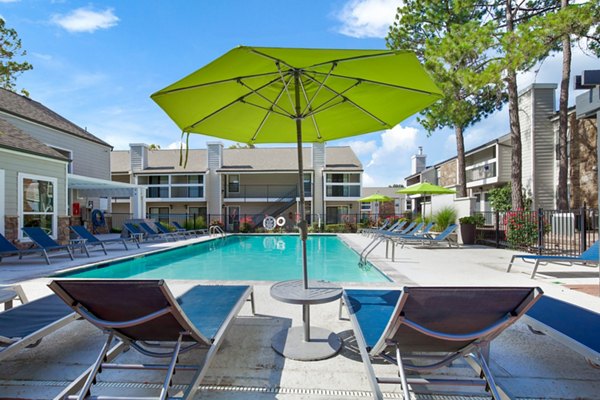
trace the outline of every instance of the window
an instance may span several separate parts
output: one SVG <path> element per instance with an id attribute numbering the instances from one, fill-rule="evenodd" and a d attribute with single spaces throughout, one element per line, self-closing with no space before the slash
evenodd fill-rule
<path id="1" fill-rule="evenodd" d="M 146 198 L 169 198 L 169 189 L 168 185 L 169 181 L 169 175 L 145 175 L 143 176 L 138 176 L 137 178 L 138 184 L 148 186 Z"/>
<path id="2" fill-rule="evenodd" d="M 171 175 L 171 198 L 204 198 L 204 175 Z"/>
<path id="3" fill-rule="evenodd" d="M 304 176 L 304 195 L 307 197 L 311 197 L 312 195 L 312 177 L 310 173 L 305 173 Z"/>
<path id="4" fill-rule="evenodd" d="M 149 207 L 148 218 L 152 219 L 157 220 L 160 222 L 168 225 L 170 221 L 169 220 L 169 213 L 170 215 L 169 207 Z"/>
<path id="5" fill-rule="evenodd" d="M 360 197 L 360 191 L 361 187 L 360 178 L 360 173 L 331 173 L 326 175 L 326 197 Z"/>
<path id="6" fill-rule="evenodd" d="M 228 192 L 233 193 L 239 193 L 240 187 L 240 176 L 238 175 L 228 175 Z"/>
<path id="7" fill-rule="evenodd" d="M 40 227 L 50 235 L 56 239 L 57 213 L 56 197 L 57 193 L 57 180 L 52 178 L 23 174 L 19 174 L 19 206 L 21 227 Z"/>
<path id="8" fill-rule="evenodd" d="M 189 207 L 188 209 L 188 213 L 191 217 L 195 218 L 196 217 L 202 217 L 206 219 L 207 211 L 207 207 Z"/>

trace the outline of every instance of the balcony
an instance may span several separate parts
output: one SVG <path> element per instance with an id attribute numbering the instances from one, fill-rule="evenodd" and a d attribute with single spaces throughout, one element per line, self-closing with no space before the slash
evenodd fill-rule
<path id="1" fill-rule="evenodd" d="M 495 160 L 490 160 L 490 161 L 472 166 L 466 167 L 466 180 L 468 185 L 473 184 L 469 186 L 475 186 L 481 184 L 492 183 L 496 183 L 498 178 L 497 173 L 497 164 Z"/>
<path id="2" fill-rule="evenodd" d="M 239 190 L 235 192 L 228 190 L 224 200 L 232 201 L 255 202 L 278 202 L 289 201 L 298 197 L 297 185 L 238 185 Z M 305 197 L 311 197 L 312 194 L 310 185 L 306 184 L 305 187 Z"/>

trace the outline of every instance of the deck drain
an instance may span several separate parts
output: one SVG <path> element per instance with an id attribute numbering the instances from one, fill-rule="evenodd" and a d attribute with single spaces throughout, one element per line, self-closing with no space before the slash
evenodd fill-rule
<path id="1" fill-rule="evenodd" d="M 200 385 L 199 390 L 207 392 L 225 392 L 277 394 L 328 396 L 335 398 L 372 398 L 372 392 L 368 391 L 339 390 L 331 389 L 307 388 L 271 387 L 238 386 L 216 385 Z M 70 381 L 50 381 L 16 380 L 5 380 L 0 382 L 0 387 L 5 386 L 59 387 L 65 387 L 71 383 Z M 145 389 L 149 390 L 162 388 L 162 384 L 123 382 L 98 382 L 96 387 L 105 388 Z M 418 394 L 418 400 L 488 400 L 490 397 L 479 396 L 457 395 Z M 384 398 L 389 399 L 403 399 L 402 393 L 396 392 L 384 392 Z M 186 385 L 174 385 L 172 389 L 185 389 Z"/>

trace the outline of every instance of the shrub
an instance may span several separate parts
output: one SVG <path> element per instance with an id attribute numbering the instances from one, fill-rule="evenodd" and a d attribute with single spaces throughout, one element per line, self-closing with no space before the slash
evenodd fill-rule
<path id="1" fill-rule="evenodd" d="M 206 221 L 204 217 L 202 216 L 198 216 L 194 219 L 186 220 L 183 226 L 186 230 L 201 229 L 206 229 L 207 227 Z"/>
<path id="2" fill-rule="evenodd" d="M 536 245 L 539 237 L 538 228 L 538 220 L 536 212 L 510 211 L 505 214 L 506 237 L 511 247 L 528 247 Z M 542 221 L 544 233 L 549 232 L 550 226 L 545 219 Z"/>
<path id="3" fill-rule="evenodd" d="M 244 233 L 249 233 L 252 229 L 252 225 L 246 222 L 242 222 L 240 225 L 239 232 Z"/>
<path id="4" fill-rule="evenodd" d="M 478 226 L 483 226 L 485 223 L 485 217 L 481 214 L 474 214 L 476 215 L 461 217 L 458 221 L 462 224 L 472 224 Z"/>
<path id="5" fill-rule="evenodd" d="M 457 215 L 456 210 L 452 207 L 444 207 L 437 212 L 433 217 L 433 219 L 435 222 L 437 230 L 442 231 L 446 229 L 451 224 L 455 223 Z"/>

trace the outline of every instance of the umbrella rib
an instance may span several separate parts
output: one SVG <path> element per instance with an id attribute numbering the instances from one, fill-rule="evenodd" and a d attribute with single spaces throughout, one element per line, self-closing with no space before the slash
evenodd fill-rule
<path id="1" fill-rule="evenodd" d="M 314 64 L 309 66 L 305 68 L 313 68 L 318 67 L 332 63 L 339 63 L 352 61 L 369 58 L 376 58 L 392 56 L 402 53 L 409 53 L 406 51 L 390 51 L 374 54 L 357 56 L 338 59 L 334 60 L 330 60 L 325 62 Z"/>
<path id="2" fill-rule="evenodd" d="M 387 128 L 392 128 L 391 124 L 384 121 L 369 111 L 361 107 L 349 98 L 344 96 L 340 93 L 333 89 L 327 85 L 324 85 L 324 87 L 333 93 L 338 97 L 342 97 L 343 101 L 347 102 L 351 104 L 359 110 L 378 122 L 383 126 Z M 305 74 L 306 77 L 318 83 L 318 81 L 307 74 Z"/>
<path id="3" fill-rule="evenodd" d="M 294 75 L 289 72 L 290 71 L 286 72 L 290 75 L 290 79 L 286 82 L 284 76 L 284 74 L 281 69 L 280 64 L 276 61 L 276 66 L 280 76 L 280 78 L 283 84 L 283 89 L 287 95 L 291 105 L 292 109 L 295 109 L 294 101 L 292 100 L 290 91 L 288 89 L 289 84 L 291 81 L 291 77 Z"/>
<path id="4" fill-rule="evenodd" d="M 285 113 L 289 113 L 285 109 L 277 104 L 278 99 L 279 101 L 280 95 L 273 101 L 269 99 L 265 96 L 261 94 L 258 90 L 262 89 L 267 86 L 266 85 L 262 86 L 258 89 L 254 89 L 245 83 L 240 79 L 239 82 L 241 85 L 249 90 L 253 93 L 264 99 L 267 102 L 280 109 L 280 110 Z M 269 82 L 268 85 L 272 84 L 280 79 L 278 76 L 277 78 Z"/>
<path id="5" fill-rule="evenodd" d="M 185 128 L 184 131 L 195 127 L 199 124 L 205 121 L 215 115 L 225 110 L 233 105 L 238 102 L 242 102 L 246 104 L 253 104 L 244 101 L 244 98 L 248 96 L 251 93 L 247 93 L 243 95 L 227 104 L 211 113 Z M 279 79 L 280 78 L 276 78 L 264 84 L 255 91 L 261 90 Z M 237 78 L 238 83 L 240 83 L 240 78 Z M 286 117 L 290 117 L 290 115 L 286 115 Z"/>
<path id="6" fill-rule="evenodd" d="M 308 114 L 313 122 L 317 135 L 317 139 L 322 139 L 318 125 L 315 118 L 315 114 L 313 113 L 309 113 L 311 114 Z M 300 79 L 299 81 L 302 92 L 304 97 L 307 102 L 307 105 L 309 102 L 308 96 L 307 94 L 302 80 Z M 304 114 L 304 113 L 305 112 L 301 113 Z"/>
<path id="7" fill-rule="evenodd" d="M 287 66 L 289 68 L 293 70 L 297 69 L 297 68 L 285 62 L 284 60 L 268 55 L 253 48 L 248 49 L 253 53 L 255 54 L 274 61 L 278 64 L 283 64 Z"/>
<path id="8" fill-rule="evenodd" d="M 317 97 L 321 90 L 336 67 L 338 63 L 333 63 L 327 75 L 319 85 L 315 93 L 309 101 L 308 97 L 305 92 L 305 95 L 307 103 L 307 104 L 303 112 L 303 114 L 310 109 L 313 102 Z"/>
<path id="9" fill-rule="evenodd" d="M 255 141 L 259 133 L 266 122 L 268 118 L 271 114 L 272 110 L 267 111 L 267 112 L 259 125 L 256 130 L 250 141 L 253 142 Z M 275 100 L 274 104 L 276 104 L 279 100 L 283 94 L 285 88 L 282 88 Z M 291 75 L 290 78 L 291 80 Z"/>
<path id="10" fill-rule="evenodd" d="M 343 94 L 360 84 L 360 80 L 357 80 L 353 85 L 347 88 L 340 92 L 339 91 L 339 95 L 334 96 L 322 103 L 311 111 L 316 114 L 317 113 L 322 111 L 325 109 L 329 109 L 331 106 L 323 108 L 326 105 L 337 98 L 341 98 L 342 100 L 341 102 L 345 101 L 344 98 Z M 340 103 L 336 103 L 335 105 L 339 104 Z M 315 79 L 314 76 L 313 79 Z"/>
<path id="11" fill-rule="evenodd" d="M 157 92 L 151 95 L 151 98 L 156 98 L 168 94 L 184 91 L 191 90 L 203 87 L 212 86 L 221 84 L 225 83 L 229 83 L 233 81 L 238 81 L 243 78 L 246 79 L 252 78 L 263 77 L 277 74 L 277 72 L 267 72 L 269 73 L 254 74 L 250 75 L 246 75 L 242 77 L 234 77 L 217 81 L 213 81 L 205 83 L 167 90 Z"/>
<path id="12" fill-rule="evenodd" d="M 422 94 L 431 95 L 435 95 L 441 97 L 440 93 L 433 92 L 419 89 L 412 88 L 405 86 L 397 85 L 360 78 L 362 82 L 368 83 L 380 86 L 388 87 L 396 89 L 400 89 Z M 355 80 L 359 79 L 359 78 L 336 74 L 332 74 L 332 76 L 338 78 L 351 80 Z M 327 75 L 321 72 L 315 71 L 310 71 L 314 74 L 321 75 Z"/>

